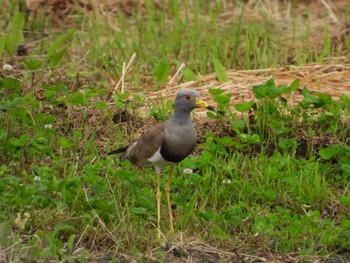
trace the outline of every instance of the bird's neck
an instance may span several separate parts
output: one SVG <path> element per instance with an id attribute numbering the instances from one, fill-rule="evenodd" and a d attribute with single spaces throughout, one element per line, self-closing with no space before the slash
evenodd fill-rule
<path id="1" fill-rule="evenodd" d="M 181 110 L 175 110 L 173 117 L 173 120 L 177 123 L 181 125 L 188 123 L 191 123 L 192 121 L 190 116 L 190 112 L 185 112 Z"/>

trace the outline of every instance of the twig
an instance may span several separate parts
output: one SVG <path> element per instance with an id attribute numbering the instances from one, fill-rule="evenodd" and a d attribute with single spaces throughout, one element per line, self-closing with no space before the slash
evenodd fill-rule
<path id="1" fill-rule="evenodd" d="M 150 223 L 153 227 L 157 229 L 157 230 L 163 238 L 166 243 L 168 243 L 168 241 L 164 234 L 163 233 L 156 225 L 151 222 Z"/>
<path id="2" fill-rule="evenodd" d="M 113 235 L 102 220 L 98 215 L 90 203 L 88 197 L 87 192 L 85 186 L 83 186 L 83 188 L 85 195 L 86 200 L 89 205 L 94 216 L 95 217 L 102 228 L 103 229 L 105 230 L 107 234 L 114 242 L 116 245 L 118 242 L 118 241 Z"/>
<path id="3" fill-rule="evenodd" d="M 130 59 L 128 63 L 124 69 L 125 61 L 123 64 L 123 69 L 121 78 L 119 80 L 114 87 L 114 89 L 113 94 L 114 94 L 122 82 L 124 83 L 125 75 L 128 72 L 131 65 L 136 57 L 136 53 L 134 53 Z M 124 92 L 124 88 L 122 85 L 122 92 Z"/>
<path id="4" fill-rule="evenodd" d="M 126 66 L 125 62 L 123 62 L 122 75 L 122 79 L 121 77 L 122 82 L 121 89 L 122 94 L 124 93 L 125 83 L 125 73 L 126 75 L 125 64 Z"/>
<path id="5" fill-rule="evenodd" d="M 20 240 L 14 243 L 6 248 L 2 250 L 0 250 L 1 254 L 2 253 L 8 252 L 7 251 L 12 249 L 14 247 L 23 242 L 23 241 L 21 238 Z"/>
<path id="6" fill-rule="evenodd" d="M 186 66 L 185 63 L 182 63 L 177 71 L 174 76 L 173 76 L 169 82 L 169 84 L 172 84 L 175 79 L 183 68 Z"/>
<path id="7" fill-rule="evenodd" d="M 94 221 L 96 216 L 94 216 L 86 226 L 83 231 L 78 240 L 75 246 L 76 247 L 78 247 L 80 243 L 81 242 L 84 235 L 88 229 L 88 226 L 89 228 L 91 221 L 92 223 L 93 219 Z"/>
<path id="8" fill-rule="evenodd" d="M 108 175 L 106 175 L 106 180 L 108 184 L 110 190 L 113 197 L 113 200 L 115 205 L 115 209 L 116 209 L 119 221 L 119 223 L 118 225 L 123 223 L 126 230 L 127 228 L 127 227 L 125 223 L 125 221 L 122 217 L 118 207 L 118 203 L 114 194 L 113 193 L 113 189 L 110 181 Z M 126 238 L 129 244 L 130 244 L 130 240 L 127 234 L 126 233 Z M 114 233 L 115 231 L 118 226 L 113 230 Z"/>
<path id="9" fill-rule="evenodd" d="M 320 0 L 323 5 L 325 6 L 328 11 L 330 15 L 330 16 L 337 25 L 339 22 L 339 20 L 326 0 Z"/>

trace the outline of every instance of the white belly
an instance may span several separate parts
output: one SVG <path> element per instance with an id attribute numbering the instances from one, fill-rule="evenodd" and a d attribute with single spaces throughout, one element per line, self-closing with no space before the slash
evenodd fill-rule
<path id="1" fill-rule="evenodd" d="M 160 173 L 165 166 L 170 165 L 174 165 L 174 163 L 167 161 L 163 158 L 160 152 L 160 146 L 156 152 L 155 152 L 153 156 L 147 159 L 147 160 L 153 164 L 158 173 Z"/>

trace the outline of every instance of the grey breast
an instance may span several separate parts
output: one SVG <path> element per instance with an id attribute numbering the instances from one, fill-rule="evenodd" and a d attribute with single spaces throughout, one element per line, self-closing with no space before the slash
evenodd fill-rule
<path id="1" fill-rule="evenodd" d="M 164 139 L 161 148 L 160 152 L 163 158 L 167 161 L 176 163 L 181 161 L 189 155 L 193 150 L 197 141 L 197 133 L 192 121 L 187 122 L 183 124 L 176 123 L 172 118 L 165 123 L 164 135 Z"/>

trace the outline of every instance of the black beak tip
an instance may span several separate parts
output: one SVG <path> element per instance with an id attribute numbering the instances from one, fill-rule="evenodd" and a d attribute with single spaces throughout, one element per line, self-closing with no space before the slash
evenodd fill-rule
<path id="1" fill-rule="evenodd" d="M 208 106 L 207 109 L 212 111 L 216 111 L 215 110 L 212 106 Z"/>

